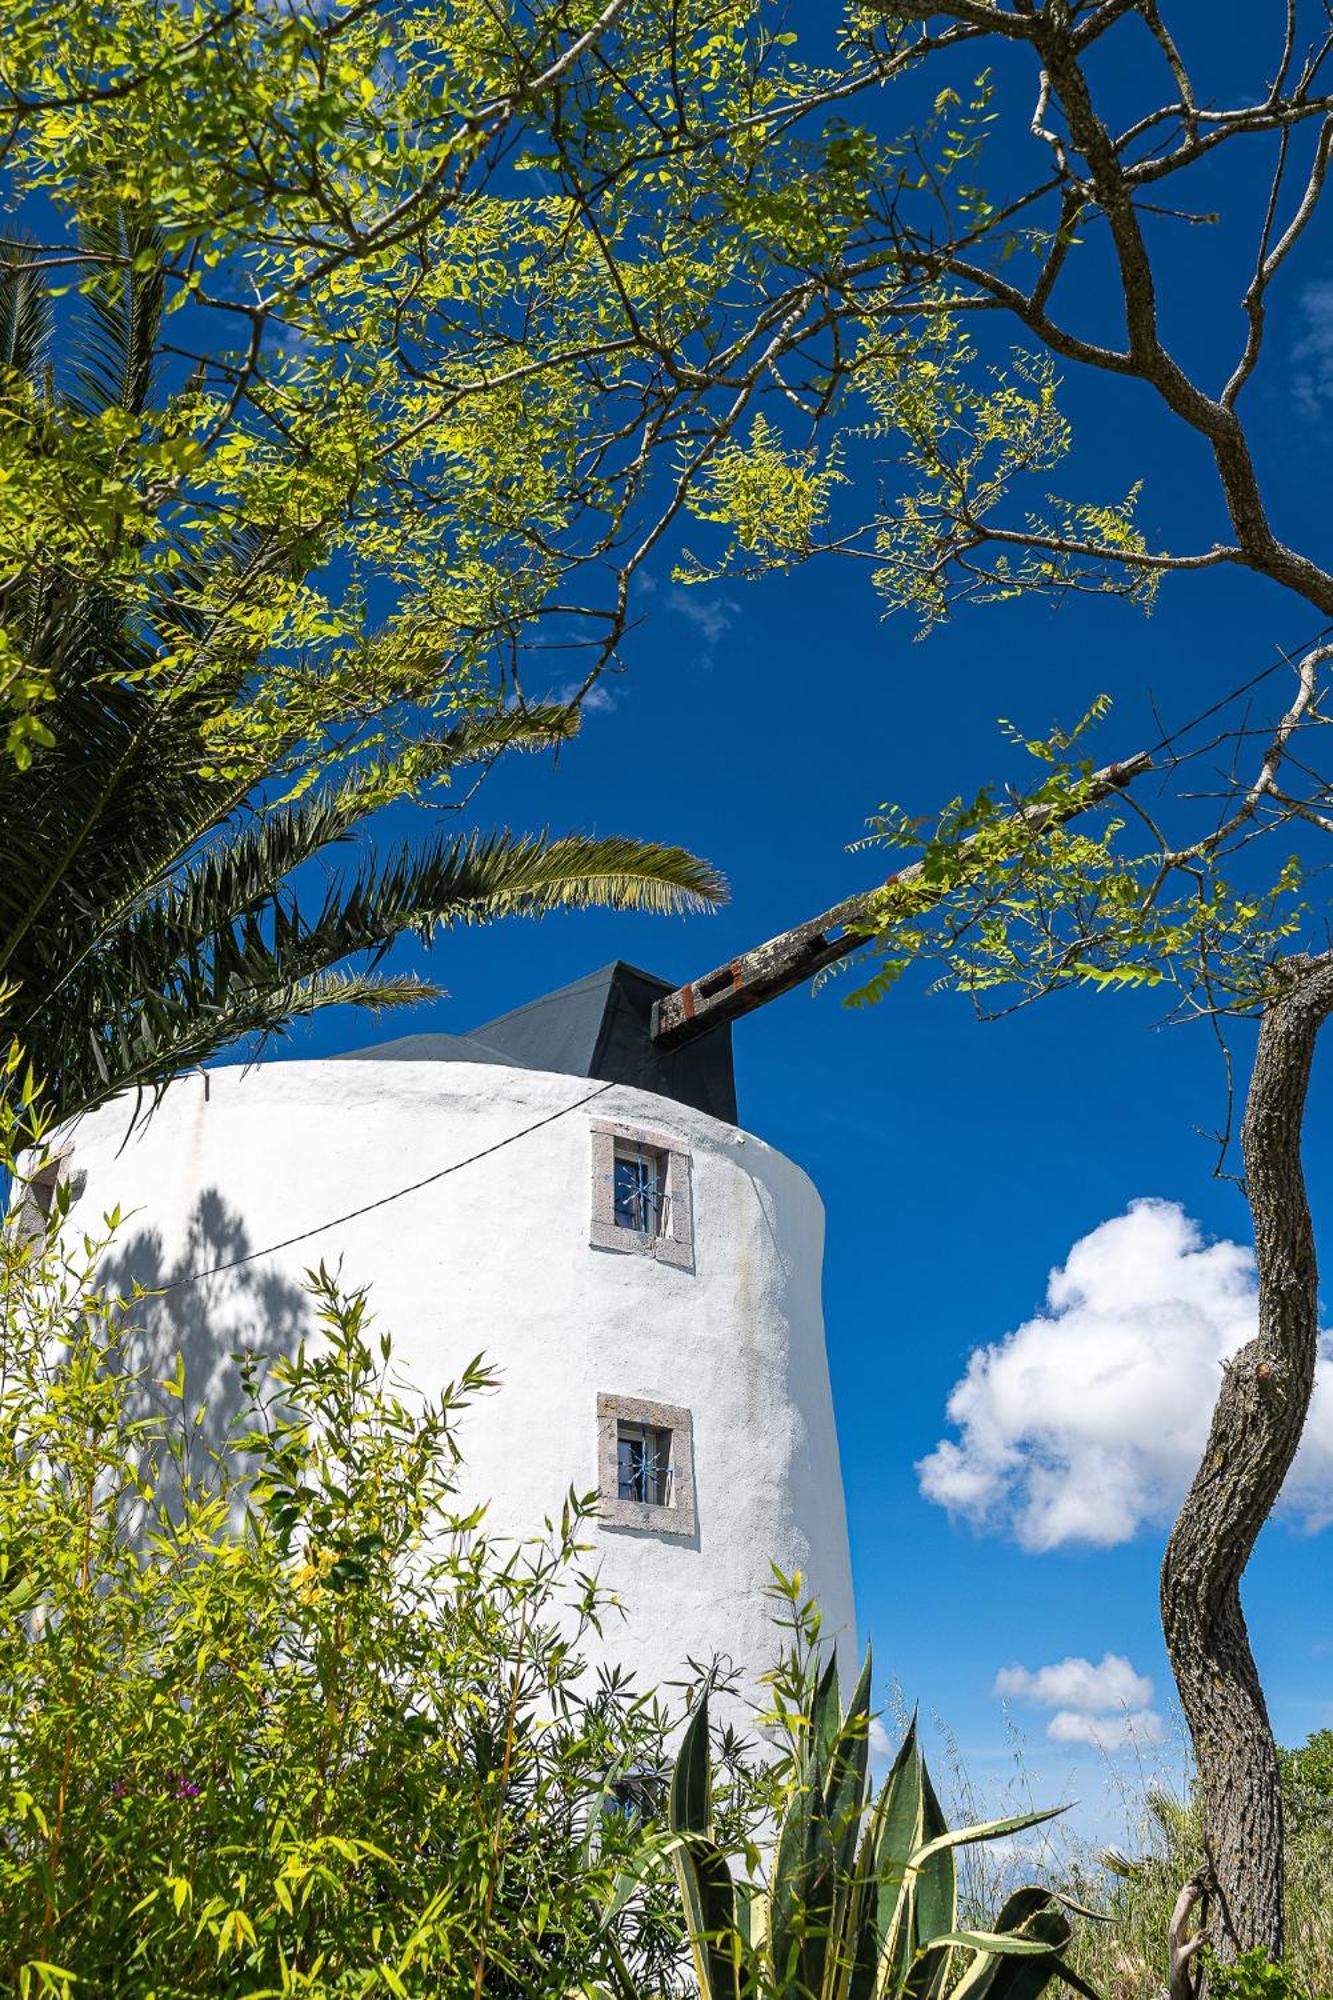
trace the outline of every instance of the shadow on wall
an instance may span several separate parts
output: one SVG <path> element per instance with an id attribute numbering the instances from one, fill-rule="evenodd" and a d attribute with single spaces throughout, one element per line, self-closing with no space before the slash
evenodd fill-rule
<path id="1" fill-rule="evenodd" d="M 192 1453 L 217 1447 L 243 1408 L 240 1372 L 233 1354 L 245 1349 L 276 1358 L 293 1354 L 311 1326 L 310 1300 L 304 1289 L 257 1262 L 202 1278 L 194 1275 L 245 1257 L 255 1250 L 243 1219 L 215 1187 L 200 1194 L 179 1251 L 169 1264 L 159 1232 L 144 1228 L 120 1238 L 99 1266 L 104 1288 L 131 1300 L 137 1286 L 158 1295 L 140 1298 L 128 1308 L 131 1320 L 141 1330 L 132 1352 L 145 1377 L 141 1414 L 147 1415 L 155 1381 L 175 1376 L 178 1354 L 184 1363 L 184 1409 Z"/>

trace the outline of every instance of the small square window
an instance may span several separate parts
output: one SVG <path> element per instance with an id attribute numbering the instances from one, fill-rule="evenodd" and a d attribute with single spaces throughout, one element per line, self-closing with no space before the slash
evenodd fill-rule
<path id="1" fill-rule="evenodd" d="M 666 1775 L 656 1769 L 633 1769 L 611 1780 L 605 1790 L 603 1810 L 607 1816 L 623 1819 L 629 1825 L 643 1825 L 659 1816 L 668 1788 Z"/>
<path id="2" fill-rule="evenodd" d="M 617 1453 L 618 1499 L 656 1506 L 671 1506 L 671 1431 L 650 1425 L 621 1421 L 618 1426 Z"/>
<path id="3" fill-rule="evenodd" d="M 693 1537 L 696 1523 L 692 1418 L 689 1409 L 636 1398 L 599 1394 L 597 1400 L 598 1438 L 598 1485 L 601 1524 L 608 1527 L 648 1530 L 667 1535 Z"/>
<path id="4" fill-rule="evenodd" d="M 655 1237 L 669 1234 L 668 1156 L 663 1150 L 628 1139 L 617 1139 L 614 1144 L 613 1167 L 613 1206 L 616 1227 Z"/>
<path id="5" fill-rule="evenodd" d="M 592 1210 L 589 1242 L 598 1249 L 651 1255 L 654 1259 L 686 1269 L 694 1268 L 690 1157 L 687 1147 L 672 1136 L 596 1119 L 591 1122 L 592 1160 Z"/>

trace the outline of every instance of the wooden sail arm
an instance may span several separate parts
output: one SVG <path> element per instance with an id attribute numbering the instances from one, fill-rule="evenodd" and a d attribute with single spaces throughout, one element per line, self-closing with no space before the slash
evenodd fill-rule
<path id="1" fill-rule="evenodd" d="M 865 943 L 864 924 L 872 911 L 875 898 L 889 887 L 907 890 L 924 881 L 924 864 L 916 862 L 904 867 L 874 891 L 858 894 L 663 996 L 653 1008 L 652 1037 L 658 1047 L 673 1048 L 751 1011 L 809 979 Z M 1014 816 L 1037 834 L 1110 797 L 1152 766 L 1151 753 L 1142 752 L 1095 773 L 1077 805 L 1033 804 L 1019 807 Z M 919 893 L 910 900 L 913 914 L 949 893 L 944 883 L 933 893 Z M 962 855 L 983 836 L 977 834 L 960 844 Z"/>

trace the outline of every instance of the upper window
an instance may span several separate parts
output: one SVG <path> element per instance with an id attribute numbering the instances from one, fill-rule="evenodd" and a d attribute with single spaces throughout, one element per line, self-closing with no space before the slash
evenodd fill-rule
<path id="1" fill-rule="evenodd" d="M 614 1214 L 616 1226 L 656 1237 L 664 1233 L 669 1218 L 668 1155 L 664 1150 L 627 1139 L 618 1139 L 614 1142 L 613 1163 Z"/>
<path id="2" fill-rule="evenodd" d="M 647 1253 L 662 1261 L 689 1268 L 694 1260 L 689 1151 L 679 1140 L 663 1134 L 597 1119 L 592 1122 L 592 1211 L 590 1241 L 597 1248 Z"/>

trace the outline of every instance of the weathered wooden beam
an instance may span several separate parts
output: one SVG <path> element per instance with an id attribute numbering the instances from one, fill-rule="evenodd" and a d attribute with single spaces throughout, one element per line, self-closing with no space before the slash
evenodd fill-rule
<path id="1" fill-rule="evenodd" d="M 857 926 L 865 921 L 877 896 L 890 887 L 909 892 L 925 881 L 922 862 L 906 865 L 874 891 L 858 894 L 663 996 L 653 1008 L 652 1035 L 657 1046 L 674 1048 L 728 1021 L 740 1017 L 797 986 L 856 949 L 866 939 Z M 1142 752 L 1095 773 L 1078 807 L 1034 804 L 1018 808 L 1015 816 L 1037 834 L 1114 794 L 1151 767 L 1151 753 Z M 948 894 L 947 884 L 932 892 L 905 895 L 904 915 L 915 914 Z M 982 836 L 977 834 L 960 844 L 963 856 Z"/>

